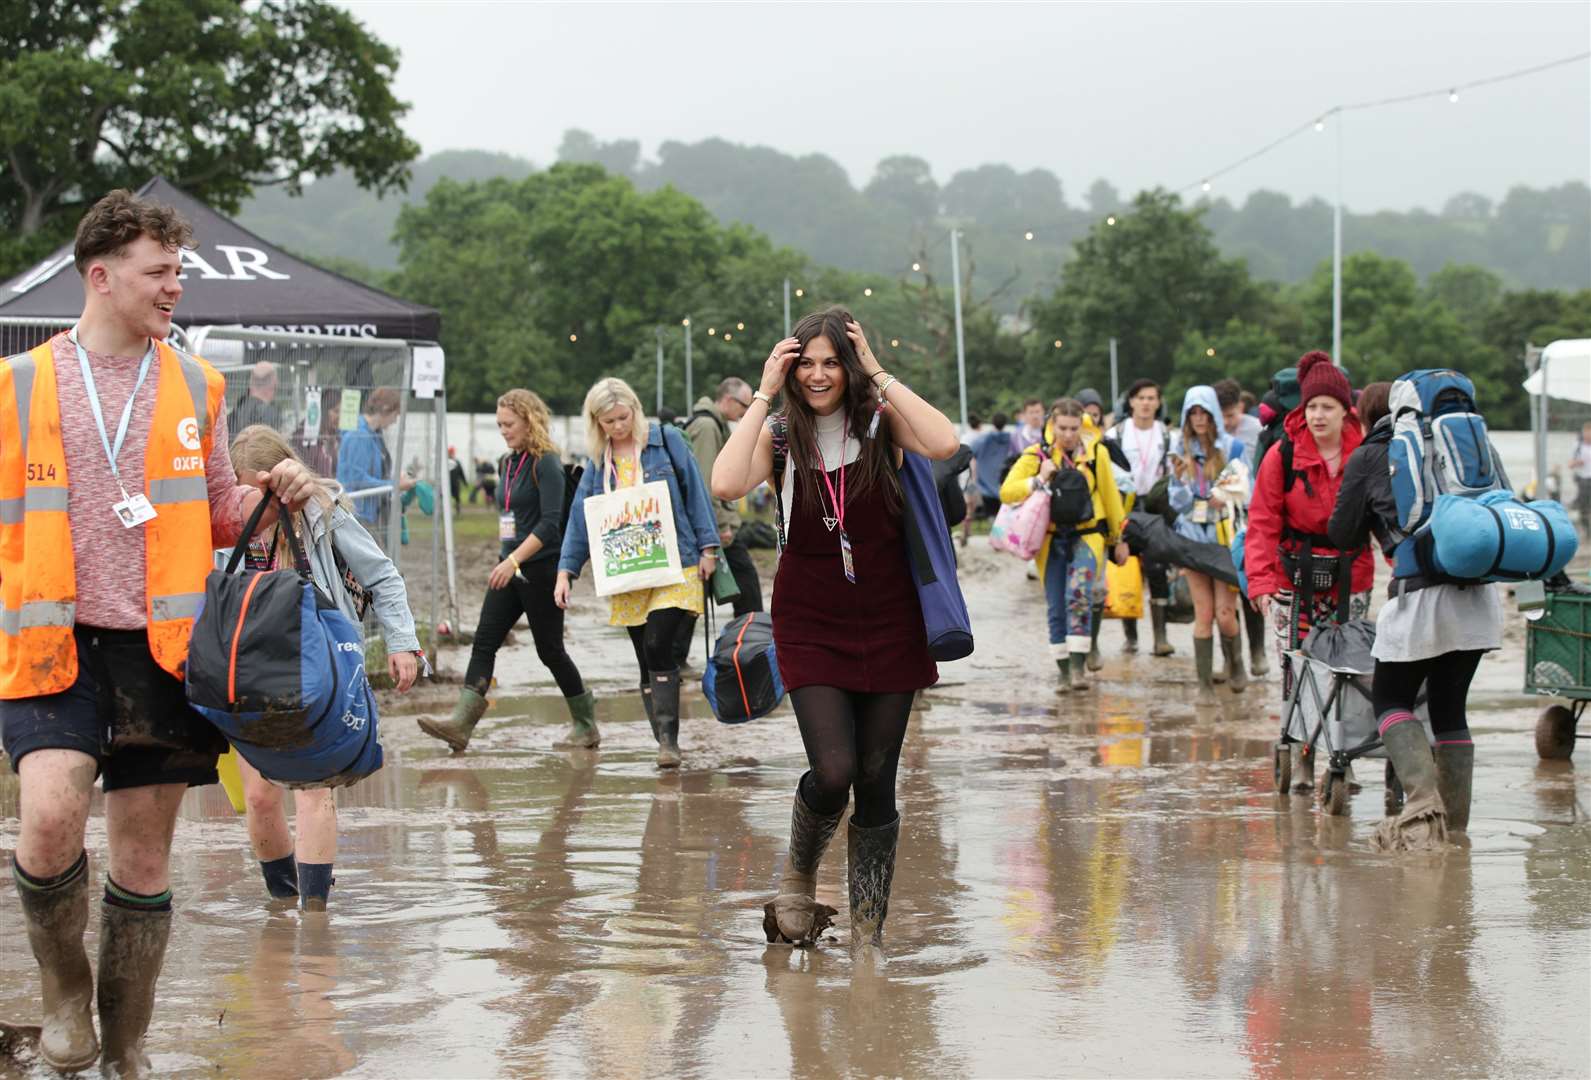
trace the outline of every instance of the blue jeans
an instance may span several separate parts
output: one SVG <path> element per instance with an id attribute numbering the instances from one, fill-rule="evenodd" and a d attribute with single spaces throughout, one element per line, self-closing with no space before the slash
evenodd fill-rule
<path id="1" fill-rule="evenodd" d="M 1079 537 L 1062 538 L 1057 535 L 1050 537 L 1050 547 L 1044 574 L 1044 586 L 1047 608 L 1049 639 L 1053 652 L 1064 651 L 1086 653 L 1090 646 L 1093 583 L 1096 575 L 1095 558 L 1089 545 Z"/>

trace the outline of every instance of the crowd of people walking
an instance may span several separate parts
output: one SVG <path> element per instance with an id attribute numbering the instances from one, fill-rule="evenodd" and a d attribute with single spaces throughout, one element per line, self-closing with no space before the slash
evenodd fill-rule
<path id="1" fill-rule="evenodd" d="M 569 711 L 561 746 L 598 748 L 597 698 L 567 647 L 565 620 L 578 579 L 585 575 L 633 646 L 639 691 L 662 771 L 681 768 L 681 661 L 722 560 L 733 580 L 737 617 L 763 612 L 763 589 L 743 536 L 742 499 L 768 485 L 781 546 L 768 617 L 808 767 L 792 792 L 788 856 L 763 916 L 768 941 L 812 946 L 839 912 L 817 901 L 817 871 L 848 810 L 846 872 L 852 950 L 869 957 L 882 945 L 903 821 L 895 778 L 916 695 L 938 682 L 910 552 L 921 540 L 903 479 L 906 455 L 949 461 L 968 440 L 969 473 L 955 490 L 979 518 L 1040 506 L 1042 536 L 1031 556 L 1058 691 L 1077 696 L 1099 687 L 1106 612 L 1123 621 L 1123 653 L 1138 653 L 1137 622 L 1146 593 L 1153 645 L 1135 664 L 1179 664 L 1166 627 L 1175 618 L 1192 622 L 1192 674 L 1201 707 L 1246 692 L 1278 662 L 1277 705 L 1290 689 L 1291 660 L 1315 632 L 1369 618 L 1379 544 L 1393 581 L 1374 627 L 1376 724 L 1407 800 L 1376 832 L 1386 849 L 1430 847 L 1467 828 L 1474 752 L 1464 704 L 1482 653 L 1500 646 L 1503 614 L 1496 586 L 1413 567 L 1416 534 L 1399 491 L 1396 425 L 1423 408 L 1401 381 L 1353 389 L 1347 372 L 1318 351 L 1281 370 L 1259 403 L 1232 381 L 1187 387 L 1170 415 L 1161 385 L 1137 378 L 1117 403 L 1086 386 L 966 434 L 881 364 L 851 313 L 833 307 L 804 317 L 771 351 L 754 384 L 732 375 L 696 403 L 682 427 L 648 418 L 634 389 L 616 376 L 598 379 L 584 398 L 585 443 L 573 464 L 551 437 L 548 405 L 529 388 L 502 388 L 495 419 L 508 453 L 478 474 L 498 517 L 497 549 L 452 717 L 418 719 L 425 734 L 464 754 L 487 716 L 500 649 L 521 618 Z M 294 447 L 281 433 L 275 371 L 257 365 L 229 418 L 222 379 L 208 364 L 166 345 L 187 228 L 169 209 L 117 192 L 90 209 L 76 239 L 86 301 L 77 326 L 0 367 L 0 716 L 7 759 L 22 779 L 21 830 L 12 869 L 42 983 L 44 1060 L 66 1070 L 100 1059 L 126 1076 L 148 1071 L 142 1048 L 171 919 L 170 844 L 178 802 L 187 786 L 214 783 L 225 742 L 183 697 L 188 636 L 216 547 L 233 545 L 263 498 L 251 565 L 260 571 L 290 564 L 301 538 L 312 583 L 353 623 L 379 625 L 395 687 L 407 691 L 425 664 L 402 580 L 377 542 L 391 499 L 349 503 L 346 491 L 416 484 L 395 471 L 384 435 L 400 411 L 396 389 L 366 393 L 356 422 L 328 453 L 324 419 Z M 336 848 L 336 808 L 327 787 L 295 791 L 297 839 L 288 831 L 283 788 L 244 764 L 248 833 L 270 895 L 326 908 Z M 82 944 L 91 888 L 84 838 L 91 786 L 102 776 L 110 841 L 97 988 Z M 95 417 L 96 426 L 60 424 L 66 410 Z"/>

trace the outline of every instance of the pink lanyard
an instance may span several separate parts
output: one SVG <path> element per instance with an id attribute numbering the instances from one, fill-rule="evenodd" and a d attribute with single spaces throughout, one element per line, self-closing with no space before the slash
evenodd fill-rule
<path id="1" fill-rule="evenodd" d="M 511 510 L 511 500 L 513 485 L 529 457 L 528 451 L 522 453 L 519 458 L 519 465 L 511 473 L 505 468 L 506 479 L 504 495 L 504 511 Z"/>
<path id="2" fill-rule="evenodd" d="M 834 508 L 834 517 L 824 517 L 824 523 L 831 532 L 837 524 L 843 539 L 845 535 L 844 520 L 845 509 L 844 505 L 846 488 L 845 471 L 845 452 L 848 435 L 848 419 L 842 431 L 841 460 L 838 493 L 829 478 L 820 439 L 816 442 L 822 468 L 821 476 L 829 494 L 830 501 Z"/>

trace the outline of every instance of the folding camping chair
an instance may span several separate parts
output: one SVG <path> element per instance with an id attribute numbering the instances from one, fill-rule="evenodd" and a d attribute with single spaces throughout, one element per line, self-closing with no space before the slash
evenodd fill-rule
<path id="1" fill-rule="evenodd" d="M 1288 794 L 1294 781 L 1291 747 L 1298 743 L 1303 779 L 1312 785 L 1316 748 L 1324 740 L 1328 766 L 1320 799 L 1328 815 L 1346 814 L 1349 792 L 1348 766 L 1358 758 L 1385 758 L 1370 691 L 1375 662 L 1371 653 L 1376 629 L 1368 620 L 1354 620 L 1341 626 L 1331 625 L 1312 630 L 1302 646 L 1287 654 L 1294 675 L 1292 688 L 1284 703 L 1280 737 L 1274 748 L 1274 777 L 1277 794 Z M 1404 793 L 1389 760 L 1385 769 L 1385 809 L 1389 816 L 1401 811 Z M 1430 737 L 1429 715 L 1423 691 L 1416 701 L 1416 713 Z"/>

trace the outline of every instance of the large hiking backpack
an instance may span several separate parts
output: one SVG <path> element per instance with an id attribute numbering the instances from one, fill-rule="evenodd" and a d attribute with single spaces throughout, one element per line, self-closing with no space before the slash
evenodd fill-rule
<path id="1" fill-rule="evenodd" d="M 1579 541 L 1563 506 L 1547 499 L 1524 504 L 1513 494 L 1488 435 L 1484 418 L 1475 406 L 1473 381 L 1452 369 L 1420 369 L 1396 379 L 1389 397 L 1394 432 L 1389 448 L 1389 468 L 1397 512 L 1394 564 L 1395 590 L 1439 583 L 1476 583 L 1532 580 L 1552 576 L 1572 559 Z"/>
<path id="2" fill-rule="evenodd" d="M 1388 403 L 1394 424 L 1388 464 L 1398 513 L 1398 528 L 1410 535 L 1429 520 L 1439 495 L 1446 493 L 1472 499 L 1493 490 L 1508 490 L 1506 481 L 1489 440 L 1486 422 L 1475 406 L 1473 381 L 1451 369 L 1419 369 L 1398 378 L 1392 386 Z"/>

